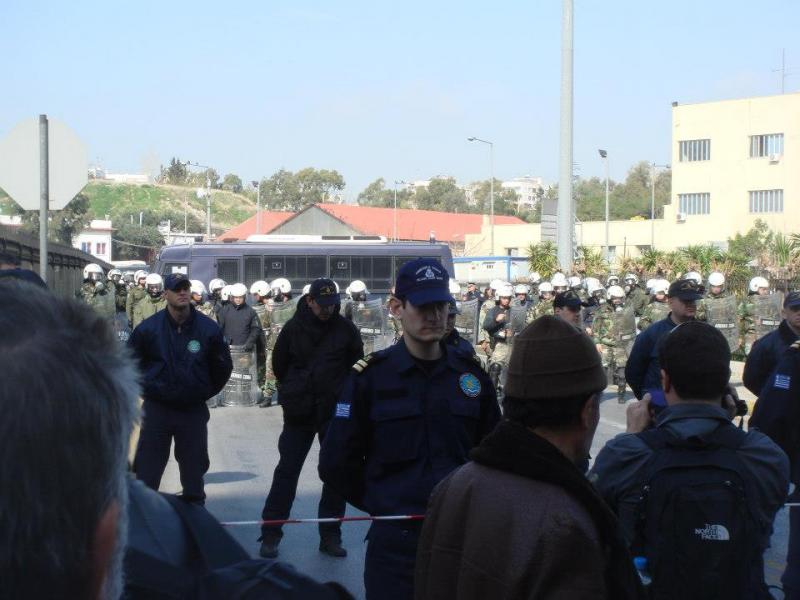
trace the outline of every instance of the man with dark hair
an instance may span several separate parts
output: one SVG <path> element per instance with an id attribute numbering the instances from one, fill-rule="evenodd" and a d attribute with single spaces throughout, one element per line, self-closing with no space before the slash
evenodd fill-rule
<path id="1" fill-rule="evenodd" d="M 123 583 L 122 560 L 127 534 L 127 498 L 126 476 L 129 438 L 136 415 L 137 373 L 107 322 L 84 304 L 54 296 L 41 287 L 5 278 L 0 285 L 0 353 L 3 357 L 3 375 L 0 379 L 0 490 L 0 597 L 7 599 L 101 600 L 120 598 Z"/>
<path id="2" fill-rule="evenodd" d="M 525 328 L 515 339 L 504 401 L 505 419 L 469 454 L 472 460 L 438 484 L 431 497 L 421 536 L 415 577 L 416 599 L 609 598 L 622 599 L 639 597 L 638 580 L 615 517 L 584 476 L 590 448 L 599 420 L 599 398 L 607 382 L 599 355 L 587 335 L 558 317 L 544 315 Z"/>
<path id="3" fill-rule="evenodd" d="M 300 298 L 295 314 L 279 332 L 272 355 L 273 370 L 277 380 L 284 422 L 278 445 L 280 457 L 262 513 L 263 520 L 281 520 L 289 517 L 302 468 L 316 436 L 322 442 L 334 411 L 334 406 L 351 366 L 363 356 L 363 343 L 355 325 L 340 314 L 340 297 L 333 281 L 327 278 L 320 278 L 312 282 L 308 293 Z M 333 557 L 345 557 L 347 553 L 341 543 L 341 525 L 337 523 L 323 523 L 319 525 L 320 551 Z M 320 518 L 343 517 L 346 506 L 345 498 L 328 484 L 323 483 L 318 512 Z M 281 526 L 265 526 L 261 528 L 260 556 L 275 559 L 283 535 Z"/>
<path id="4" fill-rule="evenodd" d="M 704 289 L 691 279 L 682 279 L 674 282 L 670 285 L 668 293 L 669 313 L 665 318 L 652 324 L 636 338 L 626 363 L 624 372 L 625 380 L 640 401 L 646 393 L 650 393 L 654 405 L 663 408 L 665 402 L 661 388 L 661 381 L 658 349 L 661 338 L 681 323 L 694 320 L 696 315 L 698 301 L 703 297 Z"/>
<path id="5" fill-rule="evenodd" d="M 580 320 L 581 310 L 584 305 L 581 299 L 576 292 L 570 290 L 557 294 L 553 302 L 554 314 L 557 317 L 577 327 L 580 327 Z"/>
<path id="6" fill-rule="evenodd" d="M 625 537 L 653 576 L 654 597 L 695 597 L 700 590 L 716 589 L 719 597 L 767 598 L 762 556 L 769 543 L 774 516 L 786 499 L 789 472 L 787 457 L 773 441 L 757 431 L 744 432 L 730 423 L 735 413 L 734 399 L 729 395 L 730 351 L 724 335 L 711 325 L 691 320 L 672 329 L 663 339 L 658 351 L 662 388 L 668 406 L 652 419 L 649 394 L 627 408 L 628 432 L 609 441 L 599 454 L 589 477 L 619 518 Z"/>
<path id="7" fill-rule="evenodd" d="M 469 451 L 493 428 L 500 418 L 494 387 L 476 357 L 456 351 L 442 340 L 450 301 L 449 276 L 442 264 L 433 259 L 418 259 L 402 265 L 390 303 L 391 313 L 402 322 L 404 335 L 396 344 L 356 362 L 339 399 L 320 454 L 319 472 L 322 480 L 341 492 L 350 504 L 373 515 L 422 515 L 433 487 L 450 472 L 467 461 Z M 412 599 L 414 566 L 421 523 L 417 521 L 374 521 L 369 531 L 364 574 L 367 600 Z"/>
<path id="8" fill-rule="evenodd" d="M 190 279 L 181 273 L 172 273 L 166 277 L 163 288 L 166 307 L 145 320 L 133 330 L 128 344 L 138 361 L 142 375 L 144 419 L 134 462 L 134 472 L 149 487 L 157 491 L 168 460 L 173 437 L 175 441 L 175 457 L 178 463 L 184 500 L 203 504 L 205 499 L 203 477 L 209 467 L 207 427 L 209 412 L 206 402 L 223 388 L 232 370 L 231 354 L 218 325 L 195 309 L 190 302 Z"/>

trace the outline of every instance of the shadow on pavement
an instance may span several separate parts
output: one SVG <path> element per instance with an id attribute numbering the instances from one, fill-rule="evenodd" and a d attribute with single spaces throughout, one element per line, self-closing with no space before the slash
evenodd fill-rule
<path id="1" fill-rule="evenodd" d="M 258 475 L 254 473 L 245 471 L 219 471 L 207 473 L 204 477 L 205 484 L 219 484 L 246 481 L 256 478 Z"/>

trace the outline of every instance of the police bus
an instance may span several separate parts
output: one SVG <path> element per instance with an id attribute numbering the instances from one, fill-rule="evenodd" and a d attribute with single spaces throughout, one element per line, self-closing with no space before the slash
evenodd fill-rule
<path id="1" fill-rule="evenodd" d="M 436 242 L 391 242 L 380 236 L 251 235 L 246 241 L 170 245 L 162 248 L 154 266 L 154 272 L 164 275 L 180 272 L 207 285 L 212 278 L 221 278 L 227 283 L 243 283 L 247 286 L 258 280 L 272 281 L 277 278 L 287 278 L 291 283 L 293 292 L 300 292 L 304 285 L 320 277 L 328 277 L 337 283 L 342 291 L 354 280 L 363 280 L 371 294 L 388 295 L 401 265 L 418 258 L 434 258 L 440 261 L 452 277 L 454 273 L 453 261 L 449 245 Z"/>

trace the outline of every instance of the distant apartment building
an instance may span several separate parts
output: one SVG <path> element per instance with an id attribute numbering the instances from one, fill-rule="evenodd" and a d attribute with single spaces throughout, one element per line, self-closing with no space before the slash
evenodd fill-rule
<path id="1" fill-rule="evenodd" d="M 112 260 L 112 235 L 113 229 L 111 220 L 92 220 L 88 228 L 86 228 L 73 238 L 73 247 L 74 247 L 94 256 L 102 261 L 109 262 Z"/>
<path id="2" fill-rule="evenodd" d="M 526 175 L 505 181 L 501 184 L 501 188 L 513 190 L 517 197 L 517 210 L 531 210 L 535 207 L 544 191 L 544 183 L 542 178 Z"/>

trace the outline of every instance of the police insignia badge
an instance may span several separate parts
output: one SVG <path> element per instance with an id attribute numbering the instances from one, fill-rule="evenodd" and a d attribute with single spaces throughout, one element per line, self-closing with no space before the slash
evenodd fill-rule
<path id="1" fill-rule="evenodd" d="M 466 396 L 474 398 L 478 396 L 481 392 L 481 384 L 478 378 L 473 373 L 464 373 L 459 378 L 459 385 L 462 391 Z"/>
<path id="2" fill-rule="evenodd" d="M 197 353 L 201 350 L 201 345 L 199 341 L 195 340 L 192 340 L 188 342 L 187 347 L 188 351 L 192 353 Z"/>

